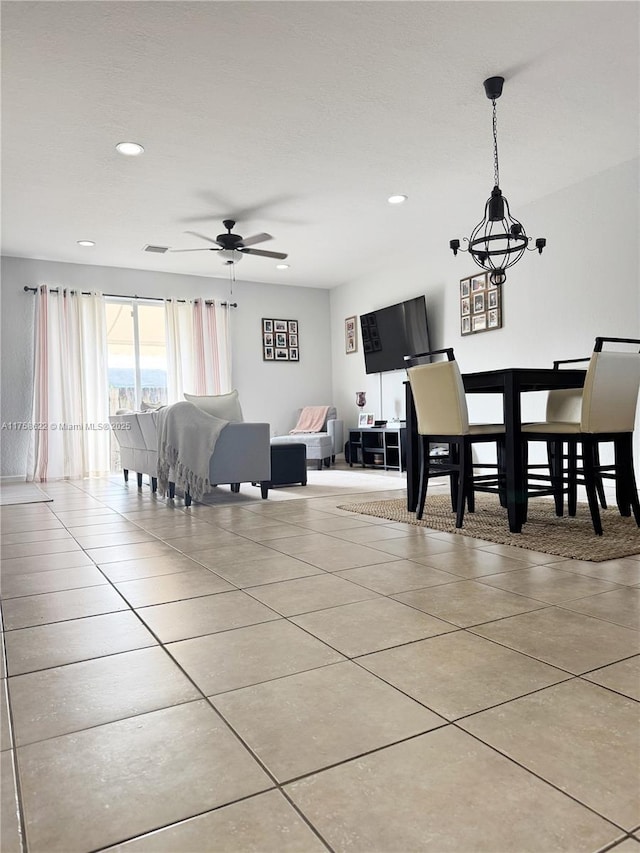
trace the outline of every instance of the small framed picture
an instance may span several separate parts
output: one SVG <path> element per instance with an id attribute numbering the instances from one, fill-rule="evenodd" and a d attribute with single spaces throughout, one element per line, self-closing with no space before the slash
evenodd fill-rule
<path id="1" fill-rule="evenodd" d="M 473 314 L 479 314 L 485 311 L 485 293 L 476 293 L 473 297 L 472 304 Z"/>
<path id="2" fill-rule="evenodd" d="M 488 317 L 487 326 L 489 329 L 496 328 L 500 328 L 500 320 L 499 311 L 496 309 L 492 309 L 487 312 L 487 319 Z"/>
<path id="3" fill-rule="evenodd" d="M 373 426 L 375 419 L 374 413 L 369 413 L 361 412 L 358 417 L 358 428 L 365 428 L 371 426 Z"/>
<path id="4" fill-rule="evenodd" d="M 292 347 L 296 347 L 297 349 L 298 343 L 298 335 L 296 334 L 290 334 L 289 337 L 289 346 Z"/>
<path id="5" fill-rule="evenodd" d="M 264 334 L 263 337 L 263 342 L 264 346 L 267 346 L 272 347 L 274 344 L 274 339 L 273 334 Z"/>
<path id="6" fill-rule="evenodd" d="M 287 321 L 288 325 L 288 329 L 287 330 L 289 334 L 298 334 L 298 325 L 297 321 L 293 320 L 289 320 Z"/>
<path id="7" fill-rule="evenodd" d="M 468 315 L 471 313 L 470 304 L 470 298 L 463 298 L 461 301 L 461 315 Z"/>
<path id="8" fill-rule="evenodd" d="M 293 347 L 289 349 L 289 360 L 292 361 L 299 361 L 299 356 L 297 347 Z"/>
<path id="9" fill-rule="evenodd" d="M 471 292 L 475 293 L 486 289 L 486 274 L 472 277 L 471 282 Z"/>
<path id="10" fill-rule="evenodd" d="M 275 346 L 279 348 L 283 348 L 287 347 L 287 334 L 278 332 L 275 335 Z"/>
<path id="11" fill-rule="evenodd" d="M 470 279 L 463 279 L 460 284 L 460 292 L 461 298 L 468 297 L 470 293 Z"/>
<path id="12" fill-rule="evenodd" d="M 265 346 L 263 349 L 263 360 L 274 360 L 274 350 L 272 346 Z"/>
<path id="13" fill-rule="evenodd" d="M 471 320 L 470 316 L 463 316 L 461 319 L 461 332 L 463 335 L 471 333 Z"/>
<path id="14" fill-rule="evenodd" d="M 499 293 L 497 288 L 492 288 L 488 290 L 487 295 L 488 309 L 494 309 L 498 307 L 498 297 Z"/>
<path id="15" fill-rule="evenodd" d="M 273 320 L 273 330 L 276 332 L 288 332 L 287 325 L 287 321 L 283 320 L 279 320 L 275 319 L 277 320 Z"/>
<path id="16" fill-rule="evenodd" d="M 476 332 L 487 328 L 487 318 L 485 313 L 472 317 L 472 331 Z"/>
<path id="17" fill-rule="evenodd" d="M 357 320 L 356 316 L 346 318 L 345 323 L 345 352 L 348 354 L 357 352 Z"/>
<path id="18" fill-rule="evenodd" d="M 267 319 L 263 318 L 262 323 L 263 333 L 273 333 L 273 319 Z"/>
<path id="19" fill-rule="evenodd" d="M 276 348 L 275 353 L 275 360 L 289 360 L 288 350 L 283 348 Z"/>

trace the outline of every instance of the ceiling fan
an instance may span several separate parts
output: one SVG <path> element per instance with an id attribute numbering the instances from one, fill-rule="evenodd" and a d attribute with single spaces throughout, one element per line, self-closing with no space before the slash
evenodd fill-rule
<path id="1" fill-rule="evenodd" d="M 242 255 L 247 254 L 283 260 L 287 258 L 287 254 L 278 252 L 249 248 L 255 244 L 272 239 L 272 236 L 266 233 L 261 233 L 245 238 L 231 232 L 236 223 L 233 219 L 224 219 L 223 224 L 228 233 L 219 234 L 215 239 L 193 231 L 186 231 L 185 233 L 191 234 L 216 245 L 216 248 L 176 249 L 169 250 L 174 252 L 209 251 L 219 252 L 224 264 L 229 265 L 237 263 L 242 259 Z"/>

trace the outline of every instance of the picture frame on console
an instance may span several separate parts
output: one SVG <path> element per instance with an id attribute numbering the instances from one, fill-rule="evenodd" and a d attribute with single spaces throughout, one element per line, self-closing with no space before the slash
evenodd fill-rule
<path id="1" fill-rule="evenodd" d="M 358 417 L 358 428 L 362 428 L 373 427 L 375 423 L 375 417 L 374 413 L 369 413 L 361 412 Z"/>

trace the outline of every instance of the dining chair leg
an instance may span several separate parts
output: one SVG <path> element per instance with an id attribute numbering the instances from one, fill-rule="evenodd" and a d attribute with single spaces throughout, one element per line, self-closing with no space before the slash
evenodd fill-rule
<path id="1" fill-rule="evenodd" d="M 458 503 L 459 477 L 459 471 L 458 470 L 450 472 L 450 490 L 451 506 L 452 512 L 456 512 Z M 460 466 L 460 450 L 458 444 L 450 444 L 450 463 L 455 466 Z"/>
<path id="2" fill-rule="evenodd" d="M 458 447 L 459 465 L 457 502 L 456 513 L 456 528 L 461 528 L 463 524 L 466 494 L 470 475 L 468 468 L 468 460 L 471 455 L 470 450 L 465 443 Z"/>
<path id="3" fill-rule="evenodd" d="M 554 500 L 556 517 L 563 517 L 563 441 L 552 441 L 548 443 L 548 454 L 550 477 Z"/>
<path id="4" fill-rule="evenodd" d="M 466 496 L 467 510 L 472 513 L 475 512 L 475 496 L 473 484 L 473 469 L 472 446 L 467 440 L 464 444 L 461 452 L 465 454 L 465 476 L 464 480 L 461 479 Z"/>
<path id="5" fill-rule="evenodd" d="M 419 487 L 418 502 L 416 510 L 416 519 L 421 520 L 423 515 L 428 485 L 430 460 L 430 448 L 429 441 L 427 436 L 421 436 L 420 471 Z"/>
<path id="6" fill-rule="evenodd" d="M 529 469 L 528 465 L 529 453 L 529 443 L 525 438 L 521 438 L 521 447 L 522 469 L 527 478 L 525 484 L 523 499 L 523 505 L 521 511 L 523 525 L 527 522 L 528 512 L 529 487 L 528 478 L 528 473 Z"/>
<path id="7" fill-rule="evenodd" d="M 568 515 L 573 518 L 576 514 L 577 506 L 577 447 L 574 441 L 568 442 L 567 461 L 567 470 L 566 474 L 567 480 L 567 493 Z"/>
<path id="8" fill-rule="evenodd" d="M 633 463 L 633 445 L 632 434 L 623 434 L 614 443 L 616 483 L 616 498 L 621 515 L 630 516 L 632 509 L 636 523 L 640 527 L 640 502 L 638 495 Z"/>
<path id="9" fill-rule="evenodd" d="M 596 470 L 596 488 L 601 508 L 603 509 L 607 509 L 607 504 L 604 489 L 603 480 L 599 472 L 600 464 L 599 449 L 599 445 L 596 443 L 594 451 L 594 462 Z"/>
<path id="10" fill-rule="evenodd" d="M 599 509 L 596 486 L 596 471 L 594 463 L 594 452 L 595 442 L 592 438 L 582 437 L 582 452 L 584 480 L 588 503 L 595 533 L 600 536 L 603 535 L 603 531 Z"/>

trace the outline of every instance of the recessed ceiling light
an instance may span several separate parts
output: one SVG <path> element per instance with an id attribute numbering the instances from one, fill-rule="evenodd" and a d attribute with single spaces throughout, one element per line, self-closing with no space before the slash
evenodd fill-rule
<path id="1" fill-rule="evenodd" d="M 281 270 L 288 269 L 290 265 L 288 264 L 278 264 L 277 263 L 276 268 Z"/>
<path id="2" fill-rule="evenodd" d="M 124 155 L 130 156 L 134 156 L 141 155 L 144 151 L 143 146 L 137 143 L 133 142 L 121 142 L 116 145 L 116 150 L 120 153 Z"/>
<path id="3" fill-rule="evenodd" d="M 407 200 L 408 196 L 403 194 L 395 194 L 388 197 L 388 203 L 393 204 L 402 204 Z"/>
<path id="4" fill-rule="evenodd" d="M 91 247 L 95 246 L 95 242 L 90 240 L 79 240 L 78 239 L 77 244 L 83 247 Z"/>

